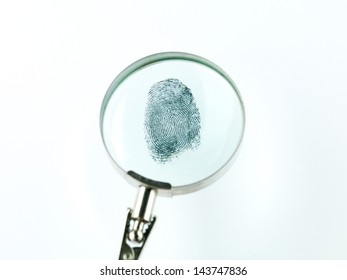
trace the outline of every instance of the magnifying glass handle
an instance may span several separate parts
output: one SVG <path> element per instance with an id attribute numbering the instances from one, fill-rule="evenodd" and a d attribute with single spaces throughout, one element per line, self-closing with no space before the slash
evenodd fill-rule
<path id="1" fill-rule="evenodd" d="M 150 233 L 153 227 L 156 220 L 155 216 L 152 217 L 152 212 L 154 205 L 157 192 L 155 189 L 145 186 L 140 186 L 135 204 L 134 209 L 128 209 L 127 217 L 122 243 L 119 258 L 119 260 L 136 260 L 138 259 Z"/>

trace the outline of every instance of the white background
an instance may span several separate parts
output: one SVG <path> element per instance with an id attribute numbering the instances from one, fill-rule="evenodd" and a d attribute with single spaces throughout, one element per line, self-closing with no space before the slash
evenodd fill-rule
<path id="1" fill-rule="evenodd" d="M 244 100 L 247 116 L 246 133 L 240 154 L 230 171 L 213 186 L 193 194 L 172 198 L 158 198 L 155 209 L 158 220 L 143 254 L 143 259 L 347 259 L 347 253 L 347 144 L 347 82 L 347 5 L 345 1 L 130 1 L 0 1 L 0 259 L 117 259 L 125 221 L 126 208 L 133 205 L 136 189 L 128 185 L 111 166 L 101 142 L 98 123 L 100 106 L 107 88 L 118 73 L 135 60 L 150 54 L 165 51 L 182 51 L 197 54 L 214 62 L 228 72 L 239 88 Z"/>

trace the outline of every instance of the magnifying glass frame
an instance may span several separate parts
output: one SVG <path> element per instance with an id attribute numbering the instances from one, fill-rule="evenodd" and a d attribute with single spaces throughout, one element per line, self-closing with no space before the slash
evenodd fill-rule
<path id="1" fill-rule="evenodd" d="M 103 100 L 100 113 L 100 129 L 103 143 L 111 161 L 116 170 L 132 185 L 136 187 L 143 186 L 151 187 L 157 189 L 158 195 L 165 196 L 169 196 L 185 194 L 199 190 L 211 184 L 220 178 L 230 167 L 235 159 L 240 147 L 244 133 L 245 127 L 245 110 L 241 96 L 235 84 L 225 71 L 215 64 L 199 56 L 187 53 L 179 52 L 165 52 L 151 55 L 143 58 L 135 62 L 122 71 L 113 81 L 109 87 Z M 242 125 L 241 132 L 237 135 L 238 139 L 236 147 L 227 161 L 216 171 L 203 179 L 190 184 L 178 186 L 171 186 L 170 183 L 160 182 L 155 181 L 150 178 L 146 178 L 130 170 L 124 170 L 115 160 L 111 153 L 104 136 L 104 119 L 107 106 L 112 96 L 118 87 L 130 76 L 136 72 L 155 63 L 170 60 L 177 60 L 194 62 L 205 66 L 216 72 L 225 79 L 233 89 L 236 95 L 241 107 L 243 124 Z"/>

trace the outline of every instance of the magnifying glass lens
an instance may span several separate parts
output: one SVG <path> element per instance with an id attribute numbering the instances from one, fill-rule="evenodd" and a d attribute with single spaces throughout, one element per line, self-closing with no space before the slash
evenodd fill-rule
<path id="1" fill-rule="evenodd" d="M 126 172 L 132 171 L 142 176 L 158 182 L 168 182 L 175 188 L 187 188 L 212 176 L 225 166 L 232 158 L 240 144 L 244 128 L 244 112 L 241 99 L 235 86 L 222 70 L 213 64 L 201 58 L 193 56 L 161 54 L 163 55 L 146 60 L 130 69 L 113 83 L 109 89 L 103 112 L 102 130 L 105 144 L 112 159 L 120 168 Z"/>

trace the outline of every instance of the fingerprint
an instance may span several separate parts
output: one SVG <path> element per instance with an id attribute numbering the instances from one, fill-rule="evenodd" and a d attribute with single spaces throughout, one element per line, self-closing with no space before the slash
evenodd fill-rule
<path id="1" fill-rule="evenodd" d="M 154 160 L 163 164 L 178 156 L 183 152 L 190 149 L 195 149 L 200 143 L 200 113 L 195 103 L 194 98 L 189 88 L 177 79 L 166 79 L 155 84 L 149 89 L 147 105 L 145 112 L 145 138 L 151 155 Z"/>

